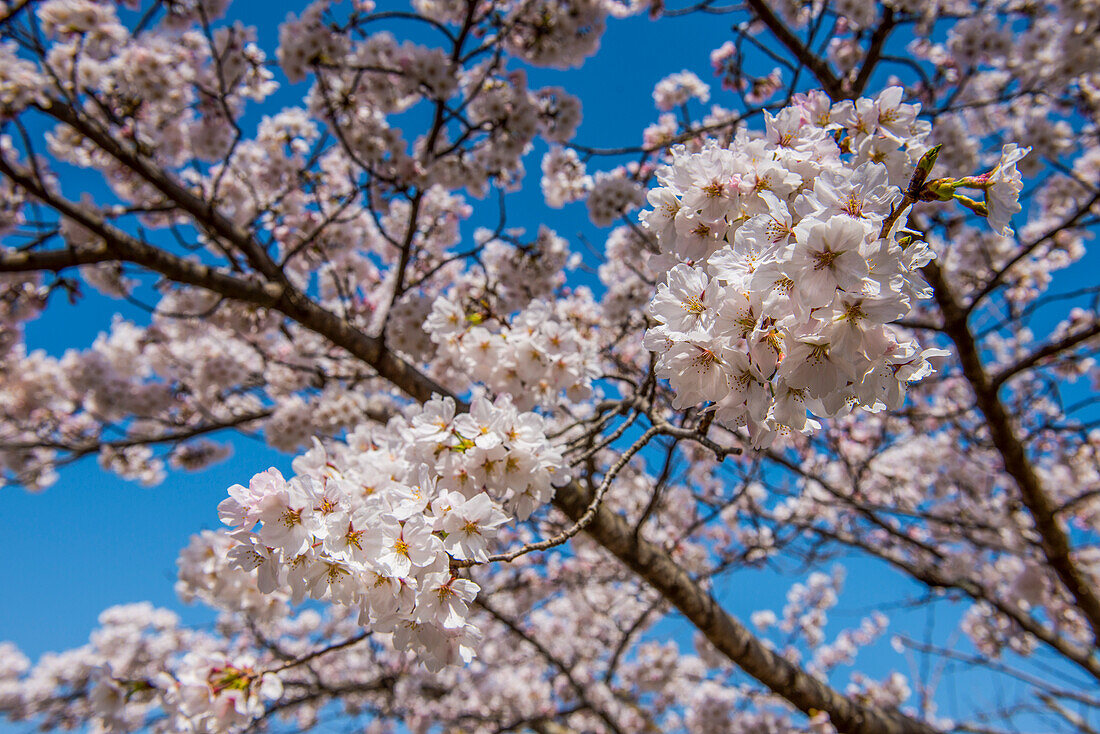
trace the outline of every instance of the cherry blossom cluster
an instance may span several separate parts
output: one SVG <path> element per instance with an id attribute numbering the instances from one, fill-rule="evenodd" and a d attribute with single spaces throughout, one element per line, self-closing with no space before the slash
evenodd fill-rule
<path id="1" fill-rule="evenodd" d="M 158 688 L 162 709 L 184 730 L 210 733 L 240 730 L 264 713 L 267 703 L 279 699 L 284 691 L 279 676 L 256 669 L 256 660 L 249 655 L 230 656 L 220 652 L 192 652 L 185 655 L 170 680 L 162 679 Z M 123 690 L 109 692 L 125 701 L 125 695 Z"/>
<path id="2" fill-rule="evenodd" d="M 499 528 L 514 518 L 524 519 L 552 498 L 554 483 L 567 480 L 561 456 L 547 441 L 542 417 L 517 411 L 508 400 L 476 399 L 469 412 L 457 415 L 454 400 L 437 398 L 380 428 L 360 427 L 329 451 L 319 444 L 294 461 L 295 475 L 287 481 L 275 468 L 254 476 L 247 487 L 235 484 L 218 509 L 224 523 L 235 529 L 236 546 L 228 553 L 242 569 L 256 570 L 259 590 L 265 594 L 288 588 L 292 602 L 310 598 L 356 608 L 362 625 L 393 635 L 396 648 L 416 650 L 430 669 L 472 658 L 478 632 L 466 619 L 479 585 L 453 571 L 452 562 L 486 562 Z"/>
<path id="3" fill-rule="evenodd" d="M 918 643 L 895 637 L 897 654 L 937 655 L 932 642 L 963 633 L 984 659 L 1029 674 L 1028 706 L 1061 695 L 1045 661 L 1094 680 L 1100 613 L 1087 605 L 1100 577 L 1100 432 L 1095 427 L 1099 287 L 1057 273 L 1083 258 L 1097 215 L 1100 18 L 1094 3 L 1062 0 L 974 7 L 961 0 L 728 4 L 641 0 L 413 0 L 398 8 L 368 0 L 304 3 L 275 33 L 226 20 L 227 0 L 156 3 L 47 0 L 0 4 L 0 481 L 41 489 L 58 479 L 58 467 L 86 455 L 117 475 L 148 484 L 228 456 L 224 433 L 240 430 L 282 452 L 308 451 L 288 479 L 272 469 L 231 490 L 221 512 L 232 529 L 198 534 L 180 554 L 177 595 L 218 610 L 211 632 L 184 631 L 172 614 L 145 605 L 110 609 L 86 646 L 37 661 L 0 644 L 0 715 L 50 728 L 215 732 L 260 729 L 276 714 L 306 730 L 331 706 L 382 732 L 569 730 L 833 734 L 828 712 L 800 715 L 785 684 L 755 684 L 700 633 L 694 651 L 656 638 L 681 590 L 609 555 L 663 553 L 716 602 L 724 592 L 721 571 L 855 552 L 932 591 L 923 603 L 953 605 L 961 624 Z M 598 49 L 609 19 L 638 14 L 727 14 L 708 83 L 687 68 L 632 92 L 658 109 L 624 140 L 596 141 L 564 74 L 540 89 L 541 67 L 576 68 Z M 917 710 L 904 675 L 840 675 L 887 627 L 877 613 L 834 635 L 841 576 L 814 572 L 792 587 L 783 610 L 754 613 L 755 641 L 771 649 L 850 708 L 875 707 L 944 729 L 968 728 L 934 717 L 939 695 L 923 680 Z M 150 307 L 134 321 L 118 319 L 90 347 L 54 354 L 38 350 L 35 320 L 50 302 L 90 292 Z M 557 552 L 494 557 L 570 527 L 544 504 L 600 485 L 599 510 L 634 528 L 618 536 L 596 521 Z M 541 194 L 551 208 L 586 205 L 543 219 L 568 234 L 570 213 L 610 229 L 587 255 L 513 204 L 541 154 Z M 407 407 L 434 384 L 474 403 L 466 413 L 442 398 Z M 565 457 L 581 456 L 582 480 L 563 491 Z M 1014 728 L 1016 714 L 981 711 L 982 727 Z M 644 430 L 636 456 L 621 465 L 623 445 Z M 745 442 L 745 430 L 760 452 L 723 453 Z M 643 39 L 648 20 L 621 25 Z"/>
<path id="4" fill-rule="evenodd" d="M 597 343 L 568 316 L 571 303 L 561 300 L 553 304 L 537 299 L 510 319 L 486 321 L 479 312 L 469 312 L 459 303 L 444 296 L 436 300 L 424 326 L 439 347 L 440 357 L 444 357 L 454 365 L 454 372 L 472 376 L 495 394 L 509 394 L 518 409 L 527 410 L 537 406 L 551 407 L 558 404 L 563 393 L 569 401 L 581 401 L 591 394 L 593 381 L 598 375 Z"/>
<path id="5" fill-rule="evenodd" d="M 18 56 L 16 43 L 10 41 L 0 42 L 0 113 L 10 115 L 32 104 L 41 99 L 41 90 L 44 80 L 36 65 Z"/>
<path id="6" fill-rule="evenodd" d="M 126 105 L 140 99 L 149 127 L 140 133 L 146 144 L 158 147 L 163 160 L 179 163 L 191 154 L 212 162 L 224 154 L 233 143 L 232 116 L 246 100 L 262 101 L 277 88 L 265 54 L 255 43 L 254 31 L 237 24 L 218 27 L 208 39 L 200 30 L 186 27 L 200 18 L 197 9 L 165 18 L 179 40 L 173 41 L 161 33 L 133 38 L 113 4 L 48 0 L 34 7 L 44 31 L 52 40 L 46 73 L 18 73 L 14 78 L 24 90 L 19 96 L 22 103 L 32 102 L 32 92 L 41 96 L 48 79 L 65 78 L 82 90 L 98 90 L 115 104 Z M 110 164 L 85 141 L 64 126 L 56 128 L 50 140 L 51 154 L 80 166 Z M 158 200 L 158 191 L 132 183 L 119 185 L 119 193 L 125 192 L 144 203 Z M 230 101 L 225 108 L 213 103 L 203 90 L 223 89 Z M 227 3 L 216 2 L 203 9 L 209 19 L 219 17 Z"/>
<path id="7" fill-rule="evenodd" d="M 553 147 L 544 156 L 541 163 L 542 178 L 541 183 L 542 192 L 547 205 L 553 208 L 560 208 L 570 202 L 581 200 L 593 186 L 593 180 L 586 172 L 586 167 L 574 150 L 560 147 Z"/>
<path id="8" fill-rule="evenodd" d="M 722 88 L 743 94 L 745 102 L 752 104 L 759 104 L 769 99 L 781 88 L 783 81 L 782 69 L 775 67 L 768 74 L 756 75 L 747 72 L 746 68 L 752 68 L 747 64 L 737 45 L 732 41 L 727 41 L 710 53 L 710 60 L 713 72 L 720 80 Z M 843 17 L 837 27 L 842 27 Z"/>
<path id="9" fill-rule="evenodd" d="M 599 267 L 599 277 L 606 290 L 601 302 L 604 318 L 614 324 L 630 324 L 632 328 L 638 328 L 644 321 L 645 307 L 652 295 L 653 288 L 652 284 L 658 274 L 651 271 L 644 232 L 625 225 L 612 230 L 605 243 L 606 261 Z M 634 346 L 640 350 L 641 345 L 636 342 Z"/>
<path id="10" fill-rule="evenodd" d="M 688 103 L 689 100 L 695 99 L 702 103 L 708 102 L 710 97 L 710 90 L 708 85 L 692 72 L 686 70 L 670 75 L 658 82 L 653 91 L 653 99 L 658 110 L 666 111 L 672 110 Z"/>
<path id="11" fill-rule="evenodd" d="M 669 269 L 648 309 L 658 324 L 646 331 L 645 346 L 658 354 L 658 375 L 670 379 L 678 409 L 708 403 L 725 425 L 746 425 L 757 447 L 767 445 L 777 430 L 807 431 L 818 424 L 806 414 L 830 417 L 858 405 L 870 410 L 899 407 L 907 384 L 933 371 L 926 358 L 938 354 L 886 326 L 910 313 L 912 301 L 929 293 L 919 269 L 935 256 L 925 242 L 897 234 L 905 216 L 901 193 L 925 147 L 928 126 L 917 119 L 918 106 L 901 103 L 902 89 L 894 87 L 875 98 L 835 104 L 812 94 L 767 120 L 767 134 L 754 138 L 741 135 L 728 149 L 712 145 L 694 153 L 681 149 L 657 175 L 661 186 L 651 191 L 644 221 L 657 240 Z"/>
<path id="12" fill-rule="evenodd" d="M 598 49 L 600 37 L 606 27 L 607 3 L 602 0 L 536 0 L 528 2 L 521 1 L 508 3 L 507 24 L 512 30 L 504 39 L 505 49 L 533 65 L 563 68 L 578 66 Z M 545 22 L 549 18 L 554 18 L 553 22 Z"/>
<path id="13" fill-rule="evenodd" d="M 186 603 L 201 602 L 215 609 L 243 613 L 252 619 L 263 623 L 286 615 L 291 596 L 284 588 L 268 588 L 265 583 L 265 591 L 260 591 L 257 575 L 237 563 L 240 542 L 228 532 L 207 530 L 193 536 L 188 545 L 181 550 L 177 560 L 178 572 L 175 590 L 180 599 Z"/>
<path id="14" fill-rule="evenodd" d="M 567 270 L 578 262 L 579 256 L 570 252 L 568 242 L 548 227 L 541 225 L 532 241 L 507 242 L 499 238 L 489 238 L 486 230 L 475 231 L 475 240 L 484 241 L 480 259 L 489 282 L 494 312 L 512 313 L 527 307 L 534 301 L 552 302 L 556 291 L 565 283 Z"/>
<path id="15" fill-rule="evenodd" d="M 593 224 L 599 227 L 607 227 L 628 212 L 642 205 L 645 200 L 645 194 L 641 186 L 623 169 L 610 172 L 601 171 L 596 174 L 587 199 L 589 217 Z"/>
<path id="16" fill-rule="evenodd" d="M 176 613 L 141 603 L 111 607 L 99 616 L 100 625 L 87 645 L 59 654 L 44 656 L 32 669 L 17 650 L 5 650 L 0 678 L 0 707 L 17 720 L 36 719 L 49 728 L 73 728 L 80 720 L 92 723 L 98 731 L 138 731 L 150 718 L 159 720 L 156 731 L 224 732 L 239 729 L 264 710 L 264 703 L 282 695 L 280 677 L 259 668 L 253 655 L 231 649 L 224 638 L 183 628 Z"/>
<path id="17" fill-rule="evenodd" d="M 845 574 L 842 567 L 837 566 L 828 574 L 819 572 L 811 573 L 804 583 L 796 583 L 788 590 L 781 620 L 770 610 L 756 611 L 751 616 L 751 621 L 759 629 L 775 628 L 795 639 L 803 639 L 813 652 L 812 658 L 807 662 L 807 669 L 818 675 L 824 675 L 840 665 L 851 665 L 860 649 L 871 645 L 885 631 L 888 621 L 884 614 L 876 612 L 863 619 L 857 628 L 841 630 L 832 641 L 827 641 L 825 631 L 828 620 L 828 610 L 836 605 L 842 588 Z M 787 654 L 792 656 L 798 654 L 791 649 Z"/>

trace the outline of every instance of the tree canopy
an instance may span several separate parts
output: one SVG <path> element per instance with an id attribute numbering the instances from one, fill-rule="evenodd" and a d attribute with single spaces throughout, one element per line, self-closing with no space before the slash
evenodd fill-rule
<path id="1" fill-rule="evenodd" d="M 0 475 L 6 491 L 49 492 L 61 467 L 84 460 L 144 485 L 228 459 L 234 434 L 295 456 L 290 473 L 239 462 L 239 480 L 211 512 L 225 527 L 197 534 L 179 556 L 177 594 L 218 611 L 212 629 L 189 628 L 170 610 L 132 603 L 107 609 L 87 645 L 32 662 L 12 644 L 0 643 L 0 715 L 53 730 L 222 732 L 348 727 L 370 732 L 909 734 L 1100 730 L 1100 370 L 1100 285 L 1085 249 L 1100 220 L 1100 6 L 1095 1 L 639 0 L 317 0 L 257 31 L 225 0 L 10 0 L 0 3 Z M 653 115 L 617 119 L 613 146 L 586 143 L 581 114 L 605 86 L 584 75 L 606 32 L 642 20 L 670 37 L 702 19 L 729 29 L 703 69 L 659 46 L 639 49 L 669 67 L 652 91 Z M 35 347 L 33 321 L 93 292 L 141 312 L 57 355 Z M 950 630 L 892 626 L 886 605 L 839 629 L 830 612 L 867 567 L 887 569 L 902 609 L 947 610 Z M 787 589 L 785 604 L 741 614 L 727 596 L 754 597 L 748 569 Z M 543 87 L 546 69 L 574 71 Z"/>

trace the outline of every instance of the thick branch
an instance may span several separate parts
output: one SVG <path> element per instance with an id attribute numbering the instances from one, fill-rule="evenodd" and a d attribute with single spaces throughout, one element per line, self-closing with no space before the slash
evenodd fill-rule
<path id="1" fill-rule="evenodd" d="M 100 246 L 78 249 L 64 249 L 33 251 L 16 251 L 0 254 L 0 272 L 12 273 L 19 272 L 41 272 L 45 271 L 56 272 L 77 266 L 119 260 L 106 246 Z"/>
<path id="2" fill-rule="evenodd" d="M 272 281 L 285 282 L 286 277 L 264 248 L 244 229 L 235 224 L 217 210 L 212 203 L 205 200 L 173 179 L 153 162 L 124 146 L 97 124 L 65 104 L 58 102 L 43 108 L 45 112 L 91 140 L 95 145 L 159 191 L 170 201 L 193 217 L 196 224 L 229 243 L 245 254 L 253 268 Z"/>
<path id="3" fill-rule="evenodd" d="M 829 713 L 831 722 L 838 730 L 847 734 L 933 734 L 936 730 L 928 725 L 897 712 L 861 705 L 846 697 L 768 648 L 743 625 L 725 612 L 709 593 L 705 591 L 665 552 L 652 543 L 636 537 L 631 526 L 625 519 L 602 504 L 586 532 L 665 597 L 699 629 L 715 647 L 750 675 L 804 712 L 823 711 Z M 582 516 L 590 505 L 590 495 L 577 481 L 557 490 L 554 504 L 575 520 Z"/>
<path id="4" fill-rule="evenodd" d="M 774 13 L 765 0 L 747 0 L 747 5 L 752 11 L 768 28 L 775 37 L 794 55 L 797 60 L 812 72 L 832 99 L 839 100 L 847 97 L 842 82 L 832 71 L 825 60 L 815 54 L 800 41 L 783 20 Z"/>
<path id="5" fill-rule="evenodd" d="M 146 243 L 108 223 L 98 214 L 74 203 L 45 187 L 28 171 L 0 158 L 0 172 L 62 215 L 68 217 L 102 238 L 111 258 L 97 256 L 96 263 L 110 259 L 135 263 L 160 274 L 173 281 L 201 287 L 233 299 L 275 310 L 322 336 L 372 367 L 381 376 L 419 401 L 426 401 L 434 393 L 445 394 L 446 390 L 385 347 L 379 338 L 367 335 L 342 318 L 322 307 L 305 294 L 286 283 L 263 283 L 229 274 L 198 262 L 181 258 Z M 0 259 L 0 272 L 6 267 L 8 255 Z M 26 270 L 16 259 L 17 269 Z"/>
<path id="6" fill-rule="evenodd" d="M 1026 448 L 1014 431 L 1010 415 L 998 395 L 998 385 L 988 376 L 982 363 L 979 348 L 969 327 L 966 313 L 956 300 L 938 266 L 933 261 L 922 269 L 935 292 L 934 296 L 943 315 L 944 331 L 954 343 L 965 376 L 975 395 L 977 406 L 985 418 L 994 445 L 1001 455 L 1007 473 L 1013 477 L 1019 487 L 1023 503 L 1031 515 L 1040 539 L 1040 546 L 1051 568 L 1058 576 L 1087 620 L 1095 639 L 1100 639 L 1100 602 L 1090 581 L 1074 563 L 1071 557 L 1072 551 L 1067 533 L 1057 518 L 1058 507 L 1045 491 L 1027 455 Z"/>
<path id="7" fill-rule="evenodd" d="M 858 97 L 862 94 L 869 80 L 881 57 L 885 42 L 896 25 L 895 17 L 893 8 L 886 6 L 882 18 L 872 35 L 867 53 L 860 67 L 858 74 L 850 87 L 849 97 L 853 98 Z"/>

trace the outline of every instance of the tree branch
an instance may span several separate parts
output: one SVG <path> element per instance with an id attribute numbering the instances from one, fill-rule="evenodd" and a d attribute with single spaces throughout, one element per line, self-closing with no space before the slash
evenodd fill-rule
<path id="1" fill-rule="evenodd" d="M 896 24 L 894 10 L 886 5 L 882 19 L 872 35 L 867 53 L 861 65 L 857 76 L 850 86 L 850 90 L 847 96 L 853 98 L 860 97 L 880 59 L 886 41 Z"/>
<path id="2" fill-rule="evenodd" d="M 774 13 L 765 0 L 747 0 L 747 5 L 752 11 L 768 28 L 775 37 L 807 68 L 812 72 L 833 100 L 840 100 L 848 97 L 842 82 L 829 67 L 827 62 L 807 48 L 781 19 Z"/>
<path id="3" fill-rule="evenodd" d="M 177 282 L 200 287 L 236 300 L 275 310 L 322 336 L 372 367 L 379 375 L 421 402 L 429 400 L 433 393 L 444 394 L 448 391 L 385 347 L 380 339 L 367 335 L 342 318 L 322 307 L 305 294 L 284 282 L 262 282 L 233 275 L 198 262 L 181 258 L 142 241 L 108 223 L 98 214 L 72 202 L 45 187 L 29 171 L 0 158 L 0 172 L 59 213 L 75 221 L 104 240 L 104 247 L 113 257 L 109 258 L 98 252 L 96 261 L 120 260 L 140 265 Z M 4 256 L 0 261 L 1 271 L 9 256 Z M 17 261 L 15 265 L 24 271 L 27 267 Z"/>
<path id="4" fill-rule="evenodd" d="M 996 390 L 1012 377 L 1037 365 L 1044 360 L 1076 347 L 1100 334 L 1100 320 L 1084 329 L 1073 332 L 1054 342 L 1049 343 L 1001 370 L 990 378 L 990 388 Z"/>
<path id="5" fill-rule="evenodd" d="M 826 711 L 836 729 L 847 734 L 934 734 L 935 728 L 897 712 L 858 704 L 807 673 L 769 648 L 743 625 L 724 611 L 711 595 L 705 591 L 665 552 L 652 543 L 636 537 L 626 519 L 601 504 L 586 532 L 590 535 L 667 599 L 697 627 L 717 649 L 751 676 L 807 714 L 813 711 Z M 554 504 L 573 519 L 580 518 L 590 505 L 591 496 L 579 483 L 574 482 L 557 490 Z"/>
<path id="6" fill-rule="evenodd" d="M 286 276 L 262 246 L 243 228 L 235 224 L 216 209 L 213 203 L 205 200 L 173 179 L 155 164 L 136 152 L 129 150 L 91 119 L 78 113 L 71 107 L 63 103 L 55 102 L 43 107 L 43 111 L 92 141 L 95 145 L 156 189 L 169 200 L 191 216 L 196 224 L 240 250 L 254 268 L 268 279 L 275 282 L 286 282 Z"/>
<path id="7" fill-rule="evenodd" d="M 998 388 L 987 374 L 981 360 L 980 351 L 967 322 L 967 313 L 957 302 L 937 264 L 933 261 L 922 269 L 932 287 L 944 319 L 944 331 L 954 344 L 965 376 L 975 395 L 977 407 L 985 418 L 994 445 L 1001 455 L 1006 470 L 1014 479 L 1019 487 L 1023 503 L 1031 515 L 1040 539 L 1040 546 L 1051 568 L 1058 576 L 1086 619 L 1095 639 L 1100 640 L 1100 600 L 1086 575 L 1073 563 L 1068 535 L 1057 517 L 1058 508 L 1045 491 L 1027 456 L 1026 448 L 1015 433 L 1010 416 L 998 396 Z"/>

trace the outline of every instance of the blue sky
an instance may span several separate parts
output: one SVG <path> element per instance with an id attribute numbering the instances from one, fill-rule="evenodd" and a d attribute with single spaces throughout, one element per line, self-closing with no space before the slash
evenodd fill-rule
<path id="1" fill-rule="evenodd" d="M 173 593 L 176 554 L 192 533 L 217 526 L 216 506 L 228 486 L 272 465 L 288 472 L 291 458 L 271 451 L 255 440 L 237 438 L 232 459 L 196 474 L 174 473 L 161 485 L 148 490 L 101 471 L 92 459 L 63 469 L 58 484 L 37 496 L 15 488 L 0 489 L 0 517 L 9 539 L 7 562 L 0 569 L 0 638 L 15 642 L 31 657 L 84 644 L 102 609 L 115 604 L 145 600 L 180 611 L 186 622 L 200 624 L 212 618 L 207 610 L 182 606 Z M 643 128 L 656 117 L 651 95 L 654 84 L 667 74 L 688 67 L 712 85 L 712 101 L 735 109 L 738 99 L 721 91 L 709 73 L 708 52 L 730 38 L 731 16 L 699 16 L 654 24 L 644 17 L 610 22 L 600 53 L 579 71 L 534 70 L 530 74 L 531 87 L 561 84 L 584 100 L 584 121 L 575 141 L 592 146 L 636 144 Z M 74 307 L 57 298 L 49 313 L 28 327 L 28 345 L 59 355 L 67 348 L 89 346 L 98 332 L 107 328 L 116 312 L 140 322 L 145 316 L 138 308 L 91 294 Z M 853 626 L 870 610 L 905 597 L 916 597 L 922 591 L 874 562 L 848 564 L 848 582 L 830 630 Z M 533 232 L 544 222 L 581 249 L 576 235 L 581 232 L 595 245 L 603 241 L 586 220 L 583 204 L 556 211 L 545 208 L 538 190 L 538 156 L 529 158 L 525 190 L 508 197 L 513 222 Z M 742 571 L 720 580 L 715 593 L 729 609 L 743 618 L 755 609 L 780 607 L 790 580 L 765 571 Z M 278 29 L 269 21 L 298 6 L 294 3 L 237 3 L 232 16 L 259 27 L 261 45 L 273 54 Z M 946 633 L 958 620 L 958 610 L 939 608 L 932 612 L 888 610 L 894 620 L 890 629 L 920 636 L 932 613 L 936 627 Z M 296 103 L 304 86 L 283 89 L 260 108 L 253 106 L 248 120 Z M 874 676 L 905 664 L 893 655 L 864 655 L 857 667 Z M 980 680 L 963 675 L 954 688 L 965 693 L 959 706 L 966 710 L 968 694 L 978 700 L 996 693 Z M 495 205 L 473 201 L 476 214 L 465 231 L 468 235 L 476 224 L 495 220 Z M 683 626 L 674 620 L 660 625 L 653 633 L 691 642 Z M 65 187 L 99 192 L 94 177 L 75 172 Z M 410 31 L 412 39 L 425 43 L 429 39 L 406 25 L 394 32 Z M 0 723 L 0 732 L 26 730 Z"/>

